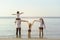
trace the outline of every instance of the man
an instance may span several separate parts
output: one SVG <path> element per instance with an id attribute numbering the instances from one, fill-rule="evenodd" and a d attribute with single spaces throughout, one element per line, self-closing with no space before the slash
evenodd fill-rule
<path id="1" fill-rule="evenodd" d="M 19 16 L 23 13 L 19 13 L 19 11 L 16 12 L 18 13 L 13 15 L 17 15 L 16 18 L 15 25 L 16 23 L 16 37 L 18 37 L 18 31 L 19 33 L 19 37 L 21 37 L 21 22 L 27 22 L 29 21 L 21 20 L 21 18 Z"/>

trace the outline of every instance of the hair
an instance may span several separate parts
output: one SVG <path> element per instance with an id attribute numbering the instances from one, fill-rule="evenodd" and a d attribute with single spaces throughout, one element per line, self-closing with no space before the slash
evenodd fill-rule
<path id="1" fill-rule="evenodd" d="M 43 18 L 40 18 L 41 21 L 42 19 L 42 24 L 44 24 L 44 22 Z"/>
<path id="2" fill-rule="evenodd" d="M 42 18 L 42 24 L 44 24 L 44 20 Z"/>
<path id="3" fill-rule="evenodd" d="M 19 14 L 19 11 L 17 11 L 17 14 Z"/>

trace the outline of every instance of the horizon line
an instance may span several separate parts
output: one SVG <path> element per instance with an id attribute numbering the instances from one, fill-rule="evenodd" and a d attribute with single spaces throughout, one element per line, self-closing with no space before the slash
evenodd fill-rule
<path id="1" fill-rule="evenodd" d="M 25 16 L 20 18 L 41 18 L 38 16 L 39 17 L 35 16 L 31 17 L 33 16 Z M 46 17 L 46 16 L 42 18 L 60 18 L 60 17 L 55 17 L 57 16 L 54 17 L 50 16 Z M 17 18 L 15 17 L 7 16 L 9 17 L 0 17 L 1 18 Z"/>

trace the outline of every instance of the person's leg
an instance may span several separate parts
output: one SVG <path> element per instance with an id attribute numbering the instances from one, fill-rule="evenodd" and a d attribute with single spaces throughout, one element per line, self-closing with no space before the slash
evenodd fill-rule
<path id="1" fill-rule="evenodd" d="M 41 30 L 39 26 L 39 36 L 41 39 Z"/>
<path id="2" fill-rule="evenodd" d="M 19 28 L 19 37 L 21 37 L 21 28 Z"/>
<path id="3" fill-rule="evenodd" d="M 16 28 L 16 37 L 18 37 L 18 28 Z"/>
<path id="4" fill-rule="evenodd" d="M 31 38 L 31 29 L 28 29 L 28 38 Z"/>
<path id="5" fill-rule="evenodd" d="M 43 28 L 42 30 L 42 39 L 43 37 Z"/>

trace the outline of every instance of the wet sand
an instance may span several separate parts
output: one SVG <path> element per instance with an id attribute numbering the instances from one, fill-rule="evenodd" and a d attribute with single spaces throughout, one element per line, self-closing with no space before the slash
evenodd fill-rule
<path id="1" fill-rule="evenodd" d="M 51 38 L 0 38 L 0 40 L 60 40 L 60 39 L 56 39 L 55 37 L 55 39 Z"/>

